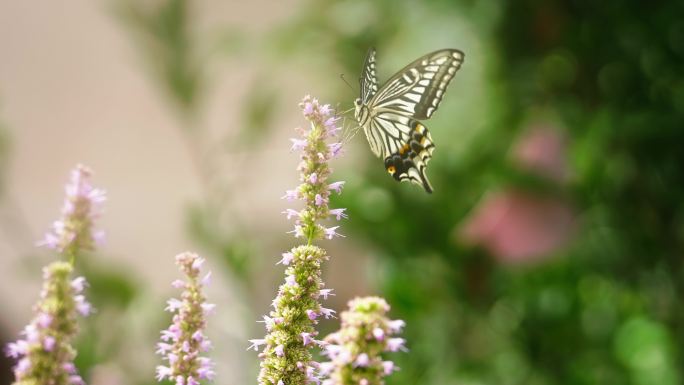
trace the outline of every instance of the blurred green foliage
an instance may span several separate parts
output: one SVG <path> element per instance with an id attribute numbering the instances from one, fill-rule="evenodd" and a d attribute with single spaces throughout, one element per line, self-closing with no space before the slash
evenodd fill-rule
<path id="1" fill-rule="evenodd" d="M 116 11 L 134 33 L 147 62 L 151 65 L 152 71 L 166 90 L 171 99 L 186 113 L 195 113 L 202 87 L 202 62 L 198 59 L 197 44 L 191 30 L 192 20 L 190 14 L 190 8 L 186 0 L 170 0 L 161 2 L 148 4 L 131 1 L 123 1 L 117 5 Z"/>

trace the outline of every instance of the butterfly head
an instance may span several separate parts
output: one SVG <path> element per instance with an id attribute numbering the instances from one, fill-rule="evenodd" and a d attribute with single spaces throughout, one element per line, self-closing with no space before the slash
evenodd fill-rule
<path id="1" fill-rule="evenodd" d="M 355 112 L 355 116 L 360 125 L 366 124 L 365 123 L 368 118 L 368 107 L 364 105 L 361 98 L 356 98 L 354 102 Z"/>

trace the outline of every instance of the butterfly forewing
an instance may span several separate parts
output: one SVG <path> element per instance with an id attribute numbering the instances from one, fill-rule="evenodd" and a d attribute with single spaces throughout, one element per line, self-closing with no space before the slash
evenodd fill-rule
<path id="1" fill-rule="evenodd" d="M 400 111 L 416 119 L 426 119 L 430 118 L 439 105 L 446 89 L 456 72 L 462 64 L 464 56 L 462 52 L 454 49 L 446 49 L 433 52 L 416 60 L 394 75 L 370 101 L 368 105 L 375 109 L 385 108 Z"/>
<path id="2" fill-rule="evenodd" d="M 359 80 L 361 89 L 361 100 L 363 104 L 367 104 L 373 96 L 377 93 L 378 87 L 375 66 L 375 48 L 370 48 L 366 56 L 362 76 Z"/>

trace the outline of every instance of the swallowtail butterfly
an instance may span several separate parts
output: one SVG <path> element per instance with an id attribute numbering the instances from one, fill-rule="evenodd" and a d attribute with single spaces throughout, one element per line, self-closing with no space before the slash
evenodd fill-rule
<path id="1" fill-rule="evenodd" d="M 464 53 L 455 49 L 442 49 L 423 56 L 408 65 L 393 76 L 379 90 L 375 67 L 375 50 L 371 48 L 366 57 L 360 82 L 360 98 L 355 99 L 355 117 L 359 124 L 363 128 L 373 153 L 383 159 L 387 172 L 398 181 L 408 180 L 422 186 L 429 194 L 433 190 L 425 174 L 425 170 L 435 147 L 429 132 L 419 120 L 429 119 L 439 106 L 447 87 L 464 60 Z"/>

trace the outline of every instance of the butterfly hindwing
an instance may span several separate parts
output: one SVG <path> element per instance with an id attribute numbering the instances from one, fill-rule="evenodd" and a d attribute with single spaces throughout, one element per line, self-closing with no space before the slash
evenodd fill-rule
<path id="1" fill-rule="evenodd" d="M 386 170 L 398 181 L 409 180 L 424 187 L 426 191 L 431 192 L 432 188 L 425 174 L 425 169 L 435 147 L 429 132 L 425 126 L 416 120 L 399 114 L 385 112 L 378 114 L 370 121 L 370 128 L 365 130 L 371 149 L 376 155 L 384 160 Z"/>
<path id="2" fill-rule="evenodd" d="M 407 139 L 399 141 L 393 138 L 388 140 L 395 142 L 390 145 L 393 150 L 384 157 L 385 170 L 398 181 L 408 180 L 422 186 L 427 192 L 432 193 L 432 187 L 425 174 L 425 170 L 435 147 L 430 134 L 426 127 L 421 123 L 413 119 L 409 119 L 405 127 L 408 132 Z M 396 122 L 399 126 L 403 123 Z"/>

